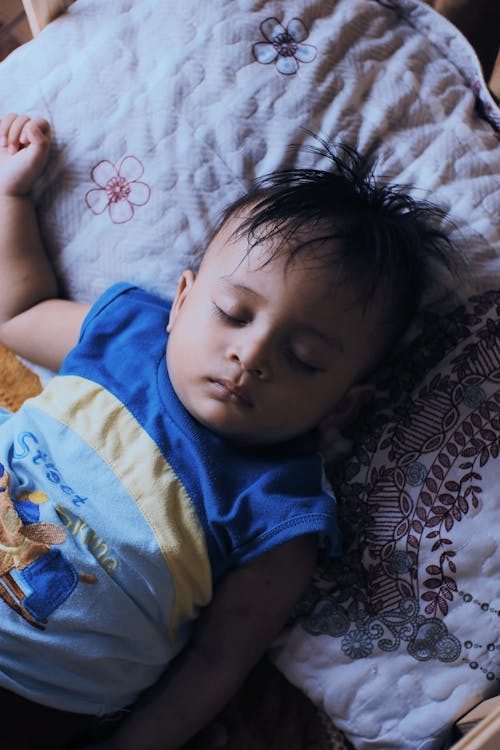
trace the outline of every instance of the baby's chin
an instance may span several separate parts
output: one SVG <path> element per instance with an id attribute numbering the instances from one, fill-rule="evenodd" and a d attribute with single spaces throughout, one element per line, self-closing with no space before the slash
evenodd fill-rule
<path id="1" fill-rule="evenodd" d="M 216 420 L 191 414 L 192 417 L 210 431 L 219 437 L 226 440 L 243 445 L 256 446 L 277 445 L 281 443 L 285 443 L 304 434 L 311 430 L 296 431 L 288 430 L 276 431 L 275 425 L 264 425 L 257 428 L 249 429 L 241 425 L 222 424 Z"/>
<path id="2" fill-rule="evenodd" d="M 245 419 L 241 414 L 231 416 L 230 407 L 212 399 L 193 399 L 189 393 L 184 393 L 181 388 L 177 395 L 184 408 L 194 420 L 211 432 L 223 439 L 237 443 L 255 446 L 285 443 L 311 431 L 313 427 L 309 424 L 305 426 L 283 424 L 278 426 L 275 422 L 256 419 Z"/>

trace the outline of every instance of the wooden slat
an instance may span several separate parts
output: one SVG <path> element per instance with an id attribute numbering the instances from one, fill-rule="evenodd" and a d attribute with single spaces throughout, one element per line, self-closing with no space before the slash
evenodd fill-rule
<path id="1" fill-rule="evenodd" d="M 52 20 L 65 11 L 73 0 L 22 0 L 24 8 L 31 31 L 34 37 L 42 31 Z"/>
<path id="2" fill-rule="evenodd" d="M 500 708 L 498 708 L 480 722 L 457 743 L 453 746 L 451 750 L 499 750 L 500 746 Z"/>

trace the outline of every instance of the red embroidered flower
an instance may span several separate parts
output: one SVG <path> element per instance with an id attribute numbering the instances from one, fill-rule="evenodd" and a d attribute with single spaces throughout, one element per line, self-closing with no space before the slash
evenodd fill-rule
<path id="1" fill-rule="evenodd" d="M 294 18 L 289 22 L 286 28 L 274 17 L 269 17 L 260 26 L 262 34 L 267 41 L 254 44 L 253 51 L 255 58 L 260 64 L 268 64 L 274 62 L 278 71 L 285 75 L 294 75 L 299 67 L 299 62 L 307 63 L 312 61 L 316 57 L 317 49 L 312 45 L 302 43 L 309 35 L 308 29 L 300 19 Z"/>
<path id="2" fill-rule="evenodd" d="M 128 222 L 134 216 L 134 207 L 144 205 L 150 200 L 151 188 L 144 182 L 138 180 L 143 175 L 144 169 L 142 164 L 135 156 L 124 156 L 118 168 L 108 160 L 101 161 L 91 170 L 91 179 L 99 186 L 87 192 L 85 199 L 87 205 L 93 213 L 97 215 L 102 214 L 108 207 L 111 220 L 116 224 Z"/>

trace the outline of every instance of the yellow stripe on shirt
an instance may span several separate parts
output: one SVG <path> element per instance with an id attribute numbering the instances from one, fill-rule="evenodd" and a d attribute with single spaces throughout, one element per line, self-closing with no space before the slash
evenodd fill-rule
<path id="1" fill-rule="evenodd" d="M 182 623 L 197 616 L 199 608 L 209 603 L 212 591 L 211 571 L 204 533 L 192 503 L 184 487 L 156 444 L 135 418 L 117 398 L 97 383 L 77 376 L 57 376 L 48 385 L 41 395 L 30 401 L 38 408 L 67 426 L 89 444 L 106 462 L 119 479 L 142 513 L 153 531 L 172 577 L 175 589 L 175 599 L 168 633 L 173 636 Z"/>

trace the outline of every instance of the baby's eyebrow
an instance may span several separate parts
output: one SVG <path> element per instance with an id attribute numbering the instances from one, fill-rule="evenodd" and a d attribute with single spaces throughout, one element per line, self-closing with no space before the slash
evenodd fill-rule
<path id="1" fill-rule="evenodd" d="M 225 286 L 227 286 L 234 290 L 255 296 L 260 298 L 261 296 L 256 290 L 252 288 L 238 282 L 233 281 L 230 277 L 226 276 L 220 278 Z"/>

